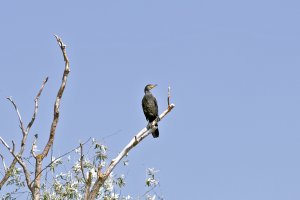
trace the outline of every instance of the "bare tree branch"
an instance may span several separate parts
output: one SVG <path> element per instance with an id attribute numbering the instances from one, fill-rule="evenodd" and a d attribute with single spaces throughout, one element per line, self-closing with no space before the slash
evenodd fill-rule
<path id="1" fill-rule="evenodd" d="M 2 159 L 3 166 L 5 173 L 7 170 L 7 169 L 4 158 L 2 154 L 0 154 L 1 159 Z"/>
<path id="2" fill-rule="evenodd" d="M 22 132 L 23 136 L 26 135 L 26 131 L 25 131 L 21 115 L 17 106 L 13 100 L 12 97 L 7 97 L 7 98 L 13 105 L 15 109 L 15 110 L 17 113 L 20 125 L 19 126 Z"/>
<path id="3" fill-rule="evenodd" d="M 139 143 L 146 137 L 150 134 L 156 130 L 157 126 L 155 126 L 157 123 L 157 119 L 151 123 L 152 128 L 150 129 L 145 128 L 140 131 L 126 146 L 119 154 L 115 159 L 113 159 L 106 171 L 105 174 L 108 176 L 119 162 L 121 161 L 123 157 L 127 155 L 130 150 Z M 175 106 L 176 105 L 172 104 L 159 116 L 160 120 L 162 120 Z"/>
<path id="4" fill-rule="evenodd" d="M 25 145 L 29 131 L 34 122 L 35 119 L 37 114 L 38 108 L 38 102 L 39 98 L 48 79 L 48 77 L 46 77 L 34 101 L 35 101 L 35 106 L 33 115 L 31 120 L 28 124 L 26 130 L 24 128 L 22 119 L 19 111 L 17 106 L 13 100 L 12 97 L 7 98 L 13 105 L 17 113 L 21 128 L 23 136 L 21 142 L 21 148 L 18 154 L 20 156 L 22 156 L 25 149 Z M 14 159 L 6 171 L 4 176 L 0 182 L 0 190 L 2 187 L 9 178 L 11 174 L 11 172 L 15 166 L 17 162 L 17 160 L 15 157 Z"/>
<path id="5" fill-rule="evenodd" d="M 62 82 L 57 94 L 56 99 L 54 106 L 54 113 L 53 120 L 51 125 L 49 138 L 47 143 L 44 149 L 41 154 L 38 155 L 34 158 L 36 159 L 35 174 L 34 184 L 33 189 L 34 187 L 33 199 L 38 200 L 40 199 L 41 177 L 42 167 L 42 163 L 43 159 L 47 156 L 49 151 L 53 144 L 55 136 L 57 124 L 58 124 L 59 116 L 59 109 L 61 100 L 66 84 L 69 72 L 70 72 L 69 61 L 66 52 L 66 46 L 62 41 L 57 35 L 54 35 L 61 50 L 64 58 L 65 63 L 65 67 L 62 79 Z"/>
<path id="6" fill-rule="evenodd" d="M 148 190 L 140 197 L 146 197 L 146 195 L 150 193 L 152 191 L 158 186 L 156 185 L 155 185 L 151 187 L 152 188 Z"/>
<path id="7" fill-rule="evenodd" d="M 13 146 L 12 150 L 7 143 L 0 137 L 0 140 L 1 142 L 8 150 L 21 166 L 24 172 L 26 181 L 28 186 L 31 191 L 33 189 L 30 186 L 30 173 L 27 168 L 25 163 L 23 161 L 21 157 L 19 156 L 21 155 L 15 155 L 14 151 L 15 147 L 15 144 L 12 140 Z"/>
<path id="8" fill-rule="evenodd" d="M 100 188 L 103 184 L 112 171 L 121 160 L 128 154 L 131 149 L 137 145 L 146 137 L 157 129 L 156 125 L 158 121 L 158 118 L 151 123 L 151 129 L 147 129 L 146 127 L 136 134 L 132 139 L 124 148 L 118 155 L 115 159 L 113 159 L 108 167 L 105 172 L 106 173 L 101 173 L 101 171 L 99 167 L 98 169 L 98 176 L 89 194 L 87 199 L 91 200 L 95 199 Z M 166 110 L 159 116 L 159 120 L 162 120 L 175 106 L 174 104 L 170 104 Z"/>
<path id="9" fill-rule="evenodd" d="M 31 153 L 34 158 L 36 158 L 35 150 L 36 146 L 36 144 L 38 136 L 36 133 L 34 136 L 34 140 L 31 147 Z"/>
<path id="10" fill-rule="evenodd" d="M 35 102 L 35 106 L 33 115 L 31 120 L 28 124 L 26 130 L 27 135 L 29 131 L 35 120 L 37 112 L 38 112 L 38 104 L 39 98 L 42 92 L 44 87 L 48 80 L 48 77 L 46 77 L 42 84 L 42 85 L 34 101 Z"/>
<path id="11" fill-rule="evenodd" d="M 56 128 L 58 123 L 59 117 L 59 109 L 61 100 L 66 84 L 69 72 L 70 72 L 69 61 L 66 52 L 66 46 L 62 41 L 56 34 L 55 37 L 61 49 L 64 59 L 65 63 L 65 67 L 62 79 L 62 82 L 57 94 L 56 100 L 54 106 L 54 115 L 50 131 L 50 136 L 48 141 L 43 151 L 40 155 L 42 158 L 46 157 L 50 149 L 53 144 L 54 138 L 56 132 Z"/>

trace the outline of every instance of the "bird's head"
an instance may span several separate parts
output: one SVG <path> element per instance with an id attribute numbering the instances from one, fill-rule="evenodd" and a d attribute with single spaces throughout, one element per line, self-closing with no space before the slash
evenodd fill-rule
<path id="1" fill-rule="evenodd" d="M 149 84 L 145 86 L 144 92 L 146 93 L 146 92 L 151 90 L 152 89 L 158 85 L 156 84 Z"/>

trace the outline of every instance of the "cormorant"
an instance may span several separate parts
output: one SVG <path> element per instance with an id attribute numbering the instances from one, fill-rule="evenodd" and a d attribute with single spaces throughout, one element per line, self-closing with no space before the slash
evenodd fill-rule
<path id="1" fill-rule="evenodd" d="M 154 84 L 149 84 L 145 86 L 144 92 L 145 94 L 142 100 L 142 105 L 144 114 L 149 123 L 153 122 L 153 121 L 159 117 L 158 114 L 158 107 L 156 98 L 154 97 L 150 91 L 152 89 L 158 85 Z M 154 138 L 160 137 L 159 136 L 159 132 L 158 127 L 152 134 Z"/>

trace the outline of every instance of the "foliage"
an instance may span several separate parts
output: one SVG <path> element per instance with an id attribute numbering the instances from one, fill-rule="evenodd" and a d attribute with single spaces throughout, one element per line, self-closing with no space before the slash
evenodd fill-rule
<path id="1" fill-rule="evenodd" d="M 97 166 L 107 167 L 107 160 L 108 158 L 107 153 L 108 149 L 105 145 L 98 143 L 94 138 L 92 141 L 85 144 L 85 145 L 89 145 L 88 151 L 84 153 L 82 149 L 79 147 L 70 152 L 63 157 L 51 158 L 52 161 L 44 171 L 41 186 L 41 199 L 46 200 L 75 199 L 83 199 L 85 193 L 87 181 L 91 181 L 92 185 L 97 177 Z M 123 195 L 122 190 L 126 185 L 126 178 L 124 174 L 118 175 L 111 173 L 100 189 L 97 195 L 97 199 L 110 200 L 123 200 L 144 199 L 148 200 L 163 199 L 157 196 L 154 192 L 155 187 L 159 185 L 159 181 L 155 178 L 158 171 L 153 168 L 148 168 L 146 171 L 146 176 L 145 185 L 147 190 L 144 194 L 134 198 L 134 195 Z M 24 175 L 21 168 L 15 168 L 11 171 L 11 175 L 6 184 L 8 186 L 13 186 L 13 190 L 1 196 L 1 199 L 6 200 L 17 199 L 21 194 L 26 195 L 30 198 L 31 194 L 28 190 L 26 193 L 26 184 Z M 29 164 L 33 158 L 32 156 L 25 159 Z M 124 161 L 124 166 L 127 166 L 129 161 Z M 87 180 L 89 176 L 92 180 Z"/>

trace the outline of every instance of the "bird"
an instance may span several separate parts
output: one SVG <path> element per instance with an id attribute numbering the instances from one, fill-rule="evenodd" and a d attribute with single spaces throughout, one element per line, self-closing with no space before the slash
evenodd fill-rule
<path id="1" fill-rule="evenodd" d="M 150 90 L 157 86 L 157 84 L 149 84 L 145 86 L 144 91 L 145 94 L 142 100 L 142 105 L 143 111 L 147 121 L 148 121 L 150 125 L 154 120 L 158 118 L 159 120 L 158 111 L 158 106 L 156 98 L 153 96 Z M 154 138 L 160 137 L 159 136 L 159 132 L 158 127 L 152 134 Z M 148 126 L 149 128 L 149 125 Z"/>

